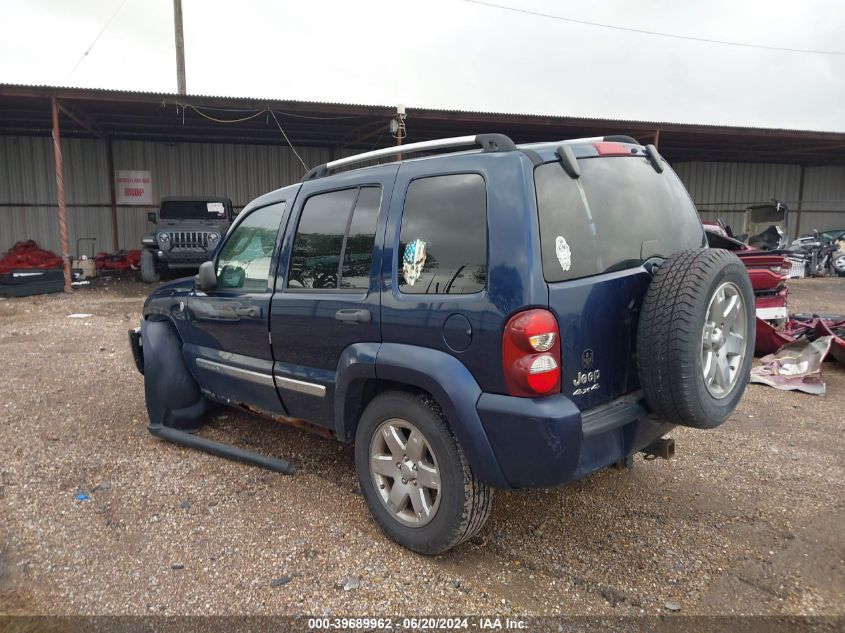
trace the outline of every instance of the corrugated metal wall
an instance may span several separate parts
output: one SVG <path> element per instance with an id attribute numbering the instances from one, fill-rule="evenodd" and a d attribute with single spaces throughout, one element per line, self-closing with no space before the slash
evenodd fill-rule
<path id="1" fill-rule="evenodd" d="M 151 170 L 154 200 L 167 195 L 217 195 L 230 197 L 235 205 L 243 205 L 259 195 L 298 180 L 305 171 L 287 146 L 233 145 L 115 141 L 113 147 L 115 170 Z M 35 239 L 44 247 L 59 253 L 60 248 L 51 139 L 41 137 L 0 137 L 0 204 L 19 203 L 44 205 L 33 207 L 0 206 L 0 254 L 18 240 Z M 692 162 L 673 165 L 707 220 L 721 215 L 728 224 L 738 225 L 739 214 L 746 206 L 776 198 L 785 202 L 794 210 L 799 197 L 800 167 L 796 165 Z M 106 146 L 101 140 L 64 139 L 63 144 L 67 204 L 74 205 L 68 209 L 71 250 L 75 253 L 77 238 L 97 237 L 96 249 L 113 251 Z M 805 171 L 801 231 L 845 227 L 845 167 L 807 167 Z M 117 210 L 120 248 L 138 248 L 143 234 L 150 229 L 145 216 L 152 207 L 122 207 Z M 346 154 L 315 148 L 296 148 L 310 167 Z"/>
<path id="2" fill-rule="evenodd" d="M 216 195 L 230 197 L 235 205 L 244 205 L 257 196 L 300 179 L 305 170 L 288 147 L 275 146 L 154 143 L 150 142 L 114 141 L 113 148 L 115 170 L 148 170 L 152 172 L 153 200 L 170 195 Z M 60 253 L 55 177 L 51 139 L 38 137 L 0 137 L 0 204 L 19 203 L 44 205 L 33 207 L 0 206 L 0 254 L 19 240 L 34 239 L 44 248 Z M 67 205 L 101 205 L 99 206 L 69 206 L 68 211 L 69 236 L 72 254 L 76 252 L 77 238 L 96 237 L 96 250 L 113 251 L 106 144 L 96 140 L 62 139 Z M 137 206 L 117 208 L 119 248 L 139 248 L 141 237 L 148 231 L 147 212 L 156 208 Z M 298 153 L 310 167 L 335 158 L 329 150 L 320 148 L 297 148 Z"/>
<path id="3" fill-rule="evenodd" d="M 837 229 L 845 227 L 845 177 L 845 168 L 834 166 L 821 166 L 806 170 L 804 192 L 804 209 L 812 209 L 811 213 L 802 212 L 801 231 L 804 232 L 816 228 L 820 230 Z"/>
<path id="4" fill-rule="evenodd" d="M 51 140 L 43 138 L 17 137 L 0 137 L 0 203 L 24 203 L 45 205 L 34 207 L 0 207 L 0 253 L 6 251 L 16 240 L 35 239 L 44 247 L 60 253 L 60 245 L 56 196 L 56 184 Z M 105 146 L 99 141 L 76 140 L 63 143 L 64 171 L 67 202 L 85 204 L 109 203 L 109 195 Z M 111 247 L 110 212 L 107 208 L 76 207 L 68 209 L 68 226 L 72 247 L 75 251 L 75 240 L 79 237 L 102 235 L 106 240 L 98 243 Z"/>
<path id="5" fill-rule="evenodd" d="M 799 199 L 801 170 L 799 165 L 744 163 L 689 162 L 672 165 L 686 186 L 700 211 L 703 219 L 713 220 L 721 216 L 727 224 L 738 227 L 741 223 L 741 214 L 749 204 L 763 203 L 775 198 L 787 204 L 791 211 L 790 220 L 791 237 L 795 237 L 797 203 Z M 802 233 L 815 229 L 823 230 L 845 227 L 845 167 L 836 166 L 805 167 L 803 198 L 800 229 Z"/>

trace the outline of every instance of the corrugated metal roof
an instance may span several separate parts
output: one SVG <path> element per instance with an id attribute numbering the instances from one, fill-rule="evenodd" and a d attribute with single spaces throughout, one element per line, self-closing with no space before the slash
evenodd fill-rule
<path id="1" fill-rule="evenodd" d="M 604 117 L 596 117 L 550 114 L 470 110 L 406 106 L 407 109 L 434 113 L 470 115 L 480 117 L 522 117 L 538 119 L 557 119 L 601 123 L 627 124 L 657 128 L 680 126 L 694 126 L 702 129 L 770 132 L 777 133 L 807 133 L 836 134 L 845 139 L 845 133 L 815 129 L 711 124 L 688 121 L 644 120 Z M 325 106 L 347 108 L 376 108 L 395 112 L 396 105 L 388 105 L 347 102 L 290 100 L 257 96 L 248 97 L 227 95 L 197 94 L 180 95 L 176 93 L 89 88 L 56 85 L 0 83 L 0 93 L 7 88 L 36 89 L 50 92 L 71 91 L 83 91 L 92 95 L 100 95 L 106 98 L 132 95 L 151 97 L 171 102 L 200 100 L 229 100 L 236 102 L 252 103 L 257 101 L 269 104 L 295 104 L 305 106 Z"/>
<path id="2" fill-rule="evenodd" d="M 277 116 L 291 142 L 299 146 L 322 147 L 338 152 L 349 149 L 366 150 L 394 143 L 387 127 L 396 110 L 393 106 L 200 95 L 43 86 L 0 84 L 0 135 L 46 135 L 50 133 L 50 97 L 55 96 L 70 114 L 62 116 L 62 136 L 91 138 L 97 135 L 118 139 L 149 141 L 286 145 L 276 123 Z M 652 142 L 658 129 L 660 151 L 673 162 L 692 161 L 759 162 L 820 165 L 845 163 L 845 133 L 748 127 L 737 127 L 667 122 L 417 108 L 407 108 L 408 142 L 471 134 L 496 132 L 507 134 L 519 143 L 628 133 L 643 142 Z"/>

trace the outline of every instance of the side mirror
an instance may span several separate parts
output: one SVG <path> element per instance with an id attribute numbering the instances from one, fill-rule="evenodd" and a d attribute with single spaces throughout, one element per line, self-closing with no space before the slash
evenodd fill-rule
<path id="1" fill-rule="evenodd" d="M 205 261 L 200 265 L 198 273 L 195 279 L 195 285 L 198 290 L 205 291 L 214 290 L 217 286 L 217 278 L 215 269 L 215 265 L 213 261 Z"/>
<path id="2" fill-rule="evenodd" d="M 155 224 L 157 224 L 157 220 L 156 213 L 154 212 L 148 212 L 147 217 L 149 222 Z"/>

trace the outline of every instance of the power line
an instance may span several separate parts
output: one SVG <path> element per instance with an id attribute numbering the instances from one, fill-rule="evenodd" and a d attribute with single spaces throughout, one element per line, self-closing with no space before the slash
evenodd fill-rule
<path id="1" fill-rule="evenodd" d="M 274 111 L 269 107 L 267 108 L 272 116 L 283 136 L 285 140 L 296 157 L 300 162 L 304 168 L 306 172 L 311 168 L 305 163 L 296 150 L 282 127 L 279 122 Z"/>
<path id="2" fill-rule="evenodd" d="M 128 0 L 122 0 L 121 4 L 118 7 L 91 43 L 68 75 L 68 79 L 75 71 L 82 62 L 89 54 L 96 43 L 103 34 L 126 3 Z"/>
<path id="3" fill-rule="evenodd" d="M 845 51 L 834 51 L 780 47 L 704 38 L 668 33 L 601 23 L 549 14 L 478 0 L 464 0 L 467 2 L 491 8 L 578 24 L 641 34 L 714 44 L 785 52 L 837 56 L 845 56 Z"/>
<path id="4" fill-rule="evenodd" d="M 206 114 L 199 108 L 190 104 L 181 104 L 183 108 L 190 108 L 198 114 L 203 117 L 214 122 L 227 124 L 230 123 L 238 123 L 248 121 L 268 112 L 268 108 L 266 108 L 256 111 L 249 115 L 241 118 L 233 119 L 220 119 Z"/>

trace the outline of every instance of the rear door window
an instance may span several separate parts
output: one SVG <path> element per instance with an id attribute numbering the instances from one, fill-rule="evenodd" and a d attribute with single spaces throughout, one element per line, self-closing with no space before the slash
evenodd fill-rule
<path id="1" fill-rule="evenodd" d="M 382 190 L 376 187 L 367 187 L 361 189 L 350 221 L 345 244 L 343 248 L 340 288 L 351 289 L 368 289 L 369 285 L 375 238 L 375 231 L 381 202 Z"/>
<path id="2" fill-rule="evenodd" d="M 484 178 L 477 174 L 452 174 L 422 178 L 412 181 L 406 193 L 400 233 L 400 241 L 396 264 L 399 290 L 407 294 L 468 294 L 480 292 L 485 288 L 487 277 L 487 253 L 486 190 Z"/>
<path id="3" fill-rule="evenodd" d="M 540 224 L 543 267 L 546 280 L 552 282 L 562 281 L 639 266 L 646 259 L 655 255 L 666 257 L 680 250 L 698 248 L 704 245 L 704 233 L 696 210 L 686 190 L 676 175 L 668 167 L 659 174 L 644 157 L 603 157 L 578 160 L 582 175 L 577 179 L 571 178 L 558 163 L 548 163 L 535 169 L 535 184 Z"/>
<path id="4" fill-rule="evenodd" d="M 369 286 L 376 226 L 382 191 L 380 187 L 365 187 L 340 190 L 314 195 L 307 200 L 303 208 L 294 240 L 288 275 L 287 287 L 293 290 L 302 289 L 336 290 L 340 289 L 367 290 Z"/>

